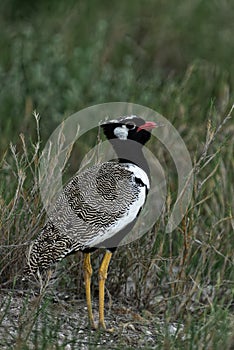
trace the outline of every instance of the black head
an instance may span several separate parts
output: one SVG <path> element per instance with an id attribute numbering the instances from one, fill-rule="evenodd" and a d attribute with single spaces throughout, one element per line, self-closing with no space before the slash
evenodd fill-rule
<path id="1" fill-rule="evenodd" d="M 123 141 L 123 143 L 128 140 L 134 141 L 139 143 L 143 145 L 150 139 L 151 135 L 150 131 L 154 128 L 158 126 L 153 122 L 145 122 L 145 120 L 139 117 L 135 116 L 127 116 L 125 117 L 120 117 L 119 119 L 107 121 L 101 125 L 103 129 L 105 135 L 109 140 L 113 139 L 117 139 Z"/>

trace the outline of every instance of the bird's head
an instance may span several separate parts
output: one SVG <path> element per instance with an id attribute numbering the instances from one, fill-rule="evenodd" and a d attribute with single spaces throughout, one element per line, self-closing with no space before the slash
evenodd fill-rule
<path id="1" fill-rule="evenodd" d="M 150 121 L 146 121 L 143 119 L 134 115 L 132 116 L 120 117 L 119 119 L 113 120 L 109 120 L 101 124 L 105 135 L 109 140 L 113 139 L 117 139 L 123 141 L 129 140 L 137 142 L 143 145 L 150 139 L 151 135 L 150 131 L 158 126 L 155 122 Z"/>

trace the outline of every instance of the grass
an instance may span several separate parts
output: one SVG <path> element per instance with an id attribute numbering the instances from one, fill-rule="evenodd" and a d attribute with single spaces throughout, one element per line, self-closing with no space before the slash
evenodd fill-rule
<path id="1" fill-rule="evenodd" d="M 0 75 L 3 82 L 0 94 L 0 150 L 2 154 L 0 162 L 0 239 L 1 243 L 0 276 L 1 293 L 0 336 L 1 348 L 40 349 L 112 348 L 181 349 L 232 349 L 234 342 L 233 324 L 234 275 L 233 260 L 234 242 L 233 195 L 234 191 L 233 92 L 233 58 L 234 49 L 232 37 L 231 4 L 218 4 L 215 0 L 206 5 L 198 1 L 170 3 L 149 1 L 147 7 L 136 1 L 135 7 L 123 1 L 111 8 L 105 1 L 98 6 L 93 0 L 90 8 L 80 2 L 76 4 L 72 1 L 49 7 L 43 2 L 35 7 L 17 6 L 17 1 L 2 1 L 0 18 L 1 40 Z M 166 235 L 164 229 L 177 192 L 176 169 L 164 148 L 153 141 L 149 146 L 168 171 L 168 193 L 166 207 L 153 229 L 136 242 L 119 248 L 111 264 L 107 285 L 106 312 L 110 322 L 116 324 L 118 334 L 110 335 L 92 332 L 85 327 L 87 321 L 84 300 L 81 254 L 69 257 L 58 265 L 56 282 L 35 298 L 31 293 L 38 285 L 25 288 L 19 280 L 28 244 L 38 233 L 45 219 L 38 187 L 38 166 L 41 152 L 48 137 L 62 119 L 87 106 L 108 101 L 129 101 L 145 105 L 158 111 L 170 120 L 183 137 L 193 162 L 195 178 L 192 201 L 184 219 L 176 230 Z M 67 177 L 75 173 L 83 156 L 96 141 L 94 132 L 84 136 L 75 147 L 66 170 Z M 94 271 L 97 272 L 101 255 L 94 253 L 92 259 Z M 97 279 L 94 274 L 94 300 L 97 300 Z M 32 116 L 35 107 L 41 116 L 40 120 Z M 112 306 L 113 314 L 107 308 Z"/>
<path id="2" fill-rule="evenodd" d="M 158 348 L 184 348 L 188 349 L 205 348 L 218 349 L 222 346 L 229 346 L 234 319 L 232 311 L 233 305 L 233 218 L 231 214 L 231 196 L 228 203 L 228 193 L 214 188 L 222 185 L 222 180 L 229 181 L 223 174 L 229 174 L 224 167 L 224 158 L 220 155 L 227 151 L 227 159 L 233 167 L 233 160 L 230 154 L 232 147 L 226 147 L 227 141 L 221 136 L 229 126 L 232 109 L 223 122 L 215 128 L 208 123 L 206 136 L 200 155 L 194 162 L 195 181 L 193 199 L 185 218 L 177 229 L 170 234 L 165 235 L 163 229 L 169 213 L 170 201 L 167 209 L 152 230 L 139 240 L 126 247 L 120 247 L 113 260 L 108 279 L 108 293 L 114 301 L 119 299 L 136 307 L 141 316 L 148 312 L 152 313 L 151 322 L 157 330 L 155 337 Z M 6 199 L 2 206 L 1 227 L 2 251 L 1 267 L 2 293 L 13 288 L 11 295 L 2 307 L 2 325 L 8 320 L 12 304 L 22 288 L 21 282 L 14 279 L 21 273 L 25 257 L 26 245 L 38 231 L 43 222 L 44 213 L 41 207 L 38 186 L 38 159 L 40 151 L 39 124 L 38 114 L 36 120 L 38 139 L 28 147 L 34 152 L 28 151 L 24 137 L 21 134 L 22 151 L 17 153 L 14 145 L 10 147 L 11 155 L 2 160 L 3 188 L 10 188 L 11 174 L 16 178 L 15 187 Z M 47 294 L 47 290 L 43 290 L 34 301 L 26 295 L 25 306 L 20 307 L 18 322 L 15 326 L 19 333 L 14 338 L 17 349 L 26 348 L 32 343 L 37 344 L 37 348 L 46 349 L 53 347 L 63 348 L 68 344 L 102 344 L 104 338 L 100 335 L 90 335 L 90 340 L 80 337 L 79 331 L 83 329 L 82 325 L 77 327 L 72 339 L 65 339 L 63 343 L 60 338 L 64 325 L 57 315 L 56 322 L 49 317 L 53 298 Z M 48 289 L 74 295 L 83 295 L 81 259 L 79 255 L 65 260 L 59 265 L 56 284 Z M 97 270 L 100 259 L 95 252 L 93 259 L 94 269 Z M 119 339 L 117 348 L 125 347 L 127 342 L 124 337 Z"/>

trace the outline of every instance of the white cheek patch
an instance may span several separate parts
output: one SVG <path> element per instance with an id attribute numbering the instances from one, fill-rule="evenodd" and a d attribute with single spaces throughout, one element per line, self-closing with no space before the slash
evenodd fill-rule
<path id="1" fill-rule="evenodd" d="M 121 127 L 116 127 L 114 130 L 114 134 L 117 138 L 122 140 L 126 140 L 128 136 L 128 130 L 126 126 L 124 125 Z"/>

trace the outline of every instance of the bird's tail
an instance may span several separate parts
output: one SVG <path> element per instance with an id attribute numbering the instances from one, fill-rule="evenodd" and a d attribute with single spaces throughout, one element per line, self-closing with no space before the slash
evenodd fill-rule
<path id="1" fill-rule="evenodd" d="M 49 269 L 54 264 L 61 260 L 72 251 L 73 242 L 66 236 L 61 235 L 51 224 L 47 224 L 43 229 L 41 233 L 37 239 L 30 245 L 27 255 L 26 260 L 26 264 L 24 268 L 24 276 L 35 274 L 38 272 L 42 273 L 44 271 Z"/>

